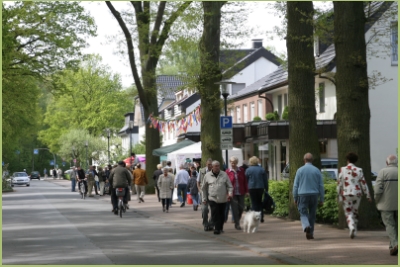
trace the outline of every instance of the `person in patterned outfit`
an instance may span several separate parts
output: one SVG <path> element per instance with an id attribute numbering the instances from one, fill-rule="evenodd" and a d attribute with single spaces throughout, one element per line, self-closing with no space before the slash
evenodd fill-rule
<path id="1" fill-rule="evenodd" d="M 350 152 L 346 155 L 347 163 L 349 165 L 340 168 L 339 176 L 337 182 L 337 190 L 339 201 L 343 203 L 344 212 L 346 216 L 346 220 L 348 225 L 350 238 L 354 238 L 357 232 L 358 214 L 358 210 L 361 200 L 362 190 L 370 203 L 372 201 L 369 190 L 364 177 L 362 169 L 355 166 L 354 164 L 357 162 L 358 158 L 357 154 Z"/>

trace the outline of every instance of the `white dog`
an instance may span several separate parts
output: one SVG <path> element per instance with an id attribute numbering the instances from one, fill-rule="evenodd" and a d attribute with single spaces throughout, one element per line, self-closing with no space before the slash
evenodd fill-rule
<path id="1" fill-rule="evenodd" d="M 251 211 L 250 211 L 246 213 L 243 220 L 243 231 L 249 233 L 255 233 L 257 230 L 260 222 L 261 216 L 261 212 Z"/>

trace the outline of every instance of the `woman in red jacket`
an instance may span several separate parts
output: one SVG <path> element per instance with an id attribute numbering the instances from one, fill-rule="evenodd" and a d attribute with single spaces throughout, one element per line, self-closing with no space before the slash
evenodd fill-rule
<path id="1" fill-rule="evenodd" d="M 243 168 L 237 166 L 238 162 L 238 158 L 233 156 L 230 159 L 231 168 L 228 168 L 226 171 L 231 182 L 233 187 L 233 197 L 230 202 L 232 209 L 233 216 L 235 224 L 235 228 L 238 230 L 241 230 L 240 224 L 240 220 L 244 209 L 244 205 L 245 195 L 248 194 L 248 187 L 245 175 L 245 172 Z M 228 205 L 227 206 L 229 209 Z"/>

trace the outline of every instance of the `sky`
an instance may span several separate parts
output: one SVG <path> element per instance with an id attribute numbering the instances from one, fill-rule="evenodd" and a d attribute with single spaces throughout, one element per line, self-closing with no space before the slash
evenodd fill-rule
<path id="1" fill-rule="evenodd" d="M 83 51 L 86 53 L 96 53 L 101 55 L 103 59 L 103 63 L 109 65 L 112 71 L 121 75 L 122 83 L 123 87 L 127 87 L 134 83 L 127 57 L 126 59 L 117 54 L 119 49 L 126 49 L 126 47 L 120 47 L 113 41 L 112 35 L 116 34 L 120 31 L 120 27 L 104 2 L 81 2 L 88 12 L 93 16 L 97 25 L 97 29 L 98 37 L 88 38 L 89 47 Z M 286 43 L 276 35 L 266 32 L 272 32 L 274 27 L 280 25 L 282 20 L 269 9 L 273 2 L 248 2 L 250 9 L 249 15 L 245 24 L 248 27 L 253 27 L 257 32 L 247 38 L 249 40 L 240 40 L 243 44 L 242 49 L 251 48 L 252 44 L 251 39 L 263 38 L 263 46 L 273 47 L 277 53 L 286 53 Z M 127 2 L 114 2 L 112 3 L 117 10 L 121 10 L 123 6 L 127 5 Z"/>

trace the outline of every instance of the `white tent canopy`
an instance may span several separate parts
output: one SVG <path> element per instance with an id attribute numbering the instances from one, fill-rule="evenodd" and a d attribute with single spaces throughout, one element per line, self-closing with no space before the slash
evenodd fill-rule
<path id="1" fill-rule="evenodd" d="M 181 164 L 185 163 L 187 158 L 193 159 L 194 158 L 201 158 L 202 154 L 201 146 L 201 142 L 198 142 L 193 144 L 172 152 L 167 154 L 167 160 L 172 162 L 171 163 L 172 167 L 175 168 Z M 243 157 L 242 150 L 238 148 L 233 148 L 233 150 L 228 150 L 228 161 L 230 157 L 235 156 L 239 159 L 238 166 L 241 166 L 243 163 Z M 222 150 L 222 155 L 224 161 L 225 159 L 225 150 Z M 221 161 L 221 168 L 223 164 Z"/>

